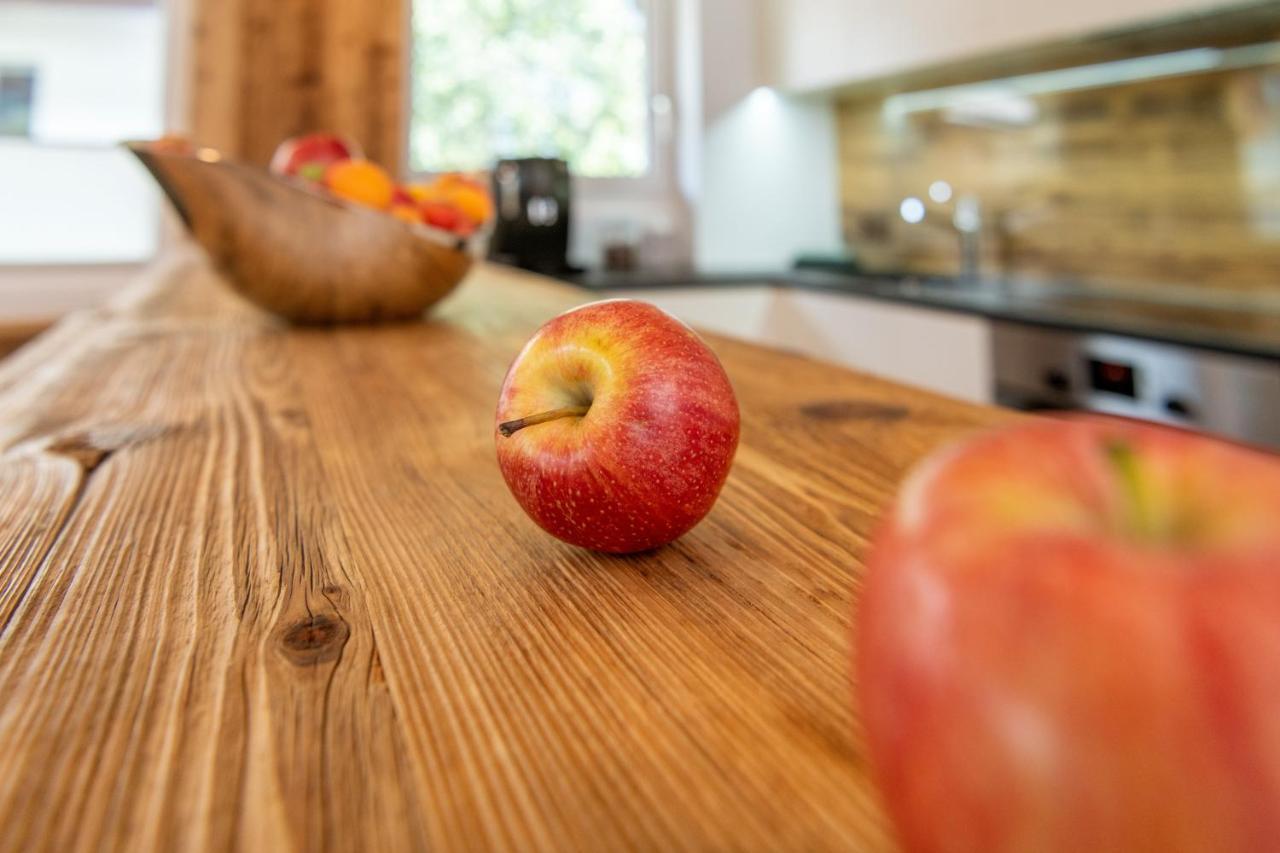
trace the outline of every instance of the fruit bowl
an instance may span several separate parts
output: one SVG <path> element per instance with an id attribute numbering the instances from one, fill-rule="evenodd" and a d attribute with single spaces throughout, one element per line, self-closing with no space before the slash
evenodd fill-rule
<path id="1" fill-rule="evenodd" d="M 162 151 L 142 143 L 125 144 L 154 177 L 196 241 L 206 250 L 234 289 L 256 305 L 293 322 L 307 324 L 355 323 L 414 318 L 452 291 L 470 269 L 473 257 L 467 240 L 322 194 L 299 181 L 225 159 L 210 149 Z"/>

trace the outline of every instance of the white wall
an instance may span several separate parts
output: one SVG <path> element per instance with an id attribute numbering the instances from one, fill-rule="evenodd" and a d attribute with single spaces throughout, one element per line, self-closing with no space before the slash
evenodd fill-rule
<path id="1" fill-rule="evenodd" d="M 5 264 L 143 262 L 155 253 L 159 237 L 160 194 L 153 181 L 129 153 L 117 147 L 89 148 L 34 145 L 18 140 L 0 138 L 0 271 Z"/>
<path id="2" fill-rule="evenodd" d="M 155 252 L 159 230 L 159 197 L 149 176 L 114 144 L 121 139 L 156 136 L 162 133 L 165 91 L 164 55 L 166 34 L 160 8 L 151 5 L 0 0 L 0 66 L 35 69 L 31 140 L 0 139 L 0 264 L 116 263 L 145 260 Z M 4 293 L 34 280 L 30 270 L 0 271 L 0 315 L 5 315 Z"/>
<path id="3" fill-rule="evenodd" d="M 1222 0 L 1021 0 L 893 0 L 763 0 L 767 5 L 770 81 L 787 91 L 811 91 L 995 51 L 1228 5 Z"/>
<path id="4" fill-rule="evenodd" d="M 767 70 L 763 62 L 762 48 L 766 37 L 763 18 L 764 0 L 695 0 L 698 10 L 703 122 L 712 123 L 752 91 L 765 83 Z"/>
<path id="5" fill-rule="evenodd" d="M 699 57 L 699 113 L 684 132 L 696 135 L 696 143 L 683 148 L 696 154 L 696 175 L 681 182 L 691 188 L 694 217 L 694 261 L 701 270 L 774 271 L 789 267 L 796 253 L 804 251 L 836 251 L 840 245 L 836 142 L 832 106 L 829 101 L 788 98 L 761 87 L 766 77 L 764 0 L 687 0 L 697 5 Z"/>
<path id="6" fill-rule="evenodd" d="M 112 3 L 36 2 L 29 0 L 0 0 L 0 66 L 31 66 L 37 70 L 32 135 L 37 142 L 70 144 L 109 143 L 129 136 L 157 136 L 163 131 L 164 82 L 163 57 L 166 36 L 161 13 L 156 6 Z"/>
<path id="7" fill-rule="evenodd" d="M 695 239 L 697 265 L 703 269 L 742 271 L 787 269 L 798 252 L 836 252 L 841 246 L 839 215 L 836 134 L 831 103 L 782 97 L 771 89 L 757 88 L 705 128 L 702 154 L 702 195 L 697 208 Z"/>

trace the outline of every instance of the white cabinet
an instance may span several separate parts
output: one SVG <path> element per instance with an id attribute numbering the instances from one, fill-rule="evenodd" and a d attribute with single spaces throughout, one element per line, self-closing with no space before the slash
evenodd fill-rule
<path id="1" fill-rule="evenodd" d="M 1228 5 L 1220 0 L 1074 0 L 1068 3 L 1014 2 L 1007 0 L 895 0 L 763 0 L 765 20 L 765 53 L 771 60 L 771 83 L 787 91 L 812 91 L 908 71 L 995 51 L 1016 48 Z"/>
<path id="2" fill-rule="evenodd" d="M 766 283 L 737 287 L 707 287 L 669 288 L 639 291 L 624 291 L 618 295 L 650 302 L 695 328 L 759 343 L 771 343 L 764 338 L 764 331 L 776 299 L 776 290 Z"/>
<path id="3" fill-rule="evenodd" d="M 991 326 L 986 318 L 837 293 L 797 290 L 779 291 L 763 337 L 812 356 L 972 402 L 990 402 L 992 398 Z"/>
<path id="4" fill-rule="evenodd" d="M 649 301 L 696 328 L 782 348 L 951 396 L 976 402 L 992 401 L 991 326 L 985 318 L 839 293 L 784 289 L 762 286 L 689 288 L 628 292 L 627 296 Z"/>

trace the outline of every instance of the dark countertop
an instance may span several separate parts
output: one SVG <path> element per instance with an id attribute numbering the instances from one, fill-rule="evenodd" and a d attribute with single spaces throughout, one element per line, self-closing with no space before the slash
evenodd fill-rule
<path id="1" fill-rule="evenodd" d="M 594 291 L 607 292 L 647 289 L 765 286 L 832 292 L 983 316 L 998 320 L 1078 332 L 1115 334 L 1233 354 L 1280 361 L 1280 301 L 1254 303 L 1215 301 L 1185 289 L 1171 290 L 1168 298 L 1135 291 L 1107 292 L 1071 284 L 987 279 L 963 283 L 952 279 L 886 275 L 854 275 L 824 271 L 712 273 L 685 271 L 588 272 L 561 276 L 562 280 Z"/>

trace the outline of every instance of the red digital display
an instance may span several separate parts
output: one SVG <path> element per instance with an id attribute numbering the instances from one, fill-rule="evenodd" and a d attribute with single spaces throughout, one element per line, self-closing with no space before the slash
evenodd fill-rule
<path id="1" fill-rule="evenodd" d="M 1116 394 L 1131 398 L 1136 398 L 1136 372 L 1133 366 L 1120 362 L 1089 359 L 1088 363 L 1091 387 L 1095 390 Z"/>

